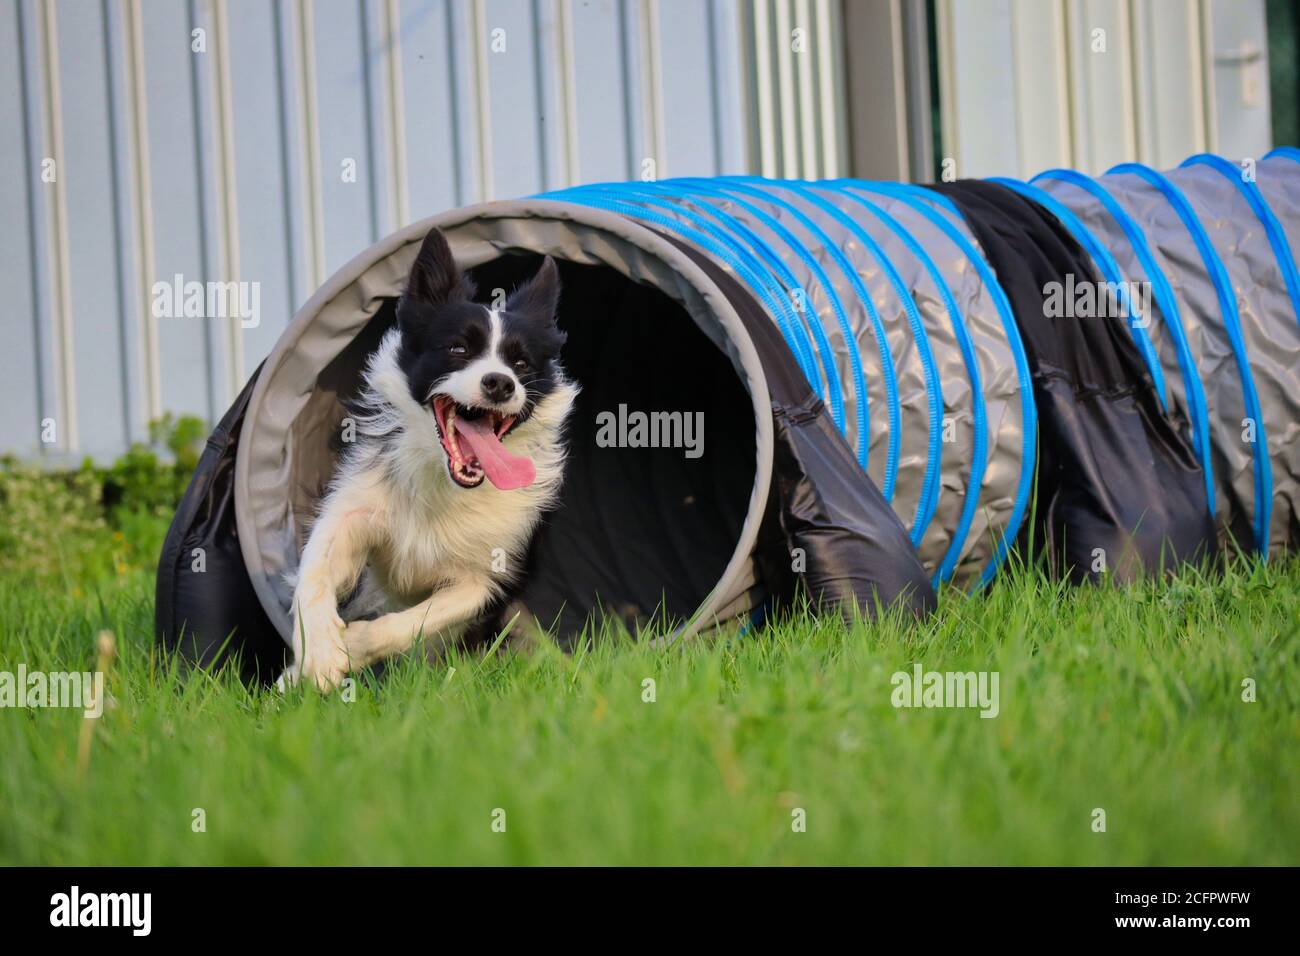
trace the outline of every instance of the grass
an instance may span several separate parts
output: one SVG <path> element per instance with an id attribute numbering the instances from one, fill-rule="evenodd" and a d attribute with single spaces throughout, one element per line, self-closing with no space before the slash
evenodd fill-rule
<path id="1" fill-rule="evenodd" d="M 183 677 L 152 652 L 152 576 L 138 566 L 95 581 L 36 580 L 12 570 L 0 574 L 0 671 L 92 669 L 96 633 L 107 628 L 117 635 L 119 658 L 108 683 L 116 704 L 95 723 L 88 768 L 78 772 L 79 711 L 0 709 L 0 864 L 1300 864 L 1300 562 L 1240 566 L 1127 589 L 1063 588 L 1023 571 L 974 599 L 949 591 L 932 622 L 908 628 L 893 622 L 847 628 L 829 619 L 803 618 L 755 635 L 724 634 L 664 652 L 611 633 L 570 657 L 554 649 L 453 658 L 443 667 L 402 660 L 381 681 L 363 680 L 352 702 L 307 691 L 251 693 L 224 675 Z M 928 670 L 993 670 L 1000 674 L 1000 713 L 994 720 L 960 709 L 894 709 L 890 676 L 919 662 Z M 1106 832 L 1093 832 L 1095 807 L 1106 811 Z M 1257 701 L 1242 701 L 1245 678 L 1255 680 Z M 791 828 L 798 808 L 807 816 L 805 833 Z M 655 681 L 655 702 L 643 701 L 646 679 Z M 492 829 L 497 810 L 504 810 L 505 832 Z"/>

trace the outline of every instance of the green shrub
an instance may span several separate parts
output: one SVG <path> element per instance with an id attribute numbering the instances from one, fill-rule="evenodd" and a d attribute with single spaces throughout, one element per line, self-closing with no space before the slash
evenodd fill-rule
<path id="1" fill-rule="evenodd" d="M 201 452 L 206 426 L 194 416 L 167 416 L 150 424 L 150 444 L 137 443 L 105 469 L 87 460 L 75 471 L 53 471 L 6 456 L 0 459 L 0 570 L 43 581 L 62 580 L 69 587 L 106 576 L 120 576 L 131 570 L 153 566 L 172 515 L 186 487 Z"/>
<path id="2" fill-rule="evenodd" d="M 99 548 L 110 534 L 102 502 L 102 479 L 89 464 L 75 471 L 55 474 L 5 457 L 0 467 L 0 569 L 25 571 L 38 578 L 61 577 L 66 570 L 82 571 L 78 556 L 91 541 Z M 78 567 L 69 569 L 70 561 Z"/>

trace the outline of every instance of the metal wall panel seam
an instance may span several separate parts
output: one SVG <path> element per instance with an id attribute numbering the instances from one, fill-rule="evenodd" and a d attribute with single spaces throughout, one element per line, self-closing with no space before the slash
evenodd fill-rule
<path id="1" fill-rule="evenodd" d="M 380 153 L 386 141 L 391 147 L 391 139 L 380 140 L 376 114 L 383 115 L 383 110 L 376 110 L 375 105 L 379 95 L 372 77 L 372 51 L 370 15 L 376 9 L 364 0 L 358 0 L 358 34 L 362 113 L 362 123 L 365 140 L 366 162 L 365 181 L 372 244 L 392 231 L 381 222 L 381 210 L 384 205 L 381 201 L 380 172 L 383 166 Z M 382 6 L 378 9 L 382 16 Z"/>
<path id="2" fill-rule="evenodd" d="M 128 161 L 133 171 L 134 240 L 142 334 L 141 367 L 144 373 L 146 417 L 151 420 L 162 416 L 160 347 L 157 321 L 150 304 L 150 294 L 155 275 L 151 169 L 148 141 L 148 113 L 146 80 L 144 70 L 143 35 L 140 0 L 128 0 L 125 10 L 126 42 L 126 61 L 130 87 L 130 150 Z"/>
<path id="3" fill-rule="evenodd" d="M 781 177 L 799 178 L 801 174 L 800 159 L 797 140 L 797 123 L 792 55 L 790 47 L 791 35 L 791 0 L 775 0 L 776 22 L 773 50 L 776 59 L 778 91 L 780 106 L 780 135 Z"/>
<path id="4" fill-rule="evenodd" d="M 36 75 L 38 51 L 32 49 L 34 29 L 26 22 L 31 12 L 26 2 L 20 0 L 15 4 L 16 26 L 18 42 L 24 149 L 24 158 L 31 180 L 23 194 L 26 200 L 28 253 L 31 264 L 30 289 L 32 312 L 37 420 L 33 424 L 33 434 L 39 442 L 43 429 L 41 422 L 53 410 L 56 416 L 59 401 L 54 382 L 46 372 L 46 356 L 51 355 L 49 365 L 53 365 L 51 337 L 53 324 L 42 321 L 49 310 L 48 279 L 48 263 L 41 253 L 45 227 L 43 211 L 37 208 L 42 192 L 37 186 L 42 159 L 37 150 L 37 140 L 42 136 L 39 126 L 40 102 L 39 79 Z"/>
<path id="5" fill-rule="evenodd" d="M 219 171 L 212 172 L 208 154 L 217 154 L 219 147 L 205 121 L 211 102 L 211 80 L 192 48 L 188 59 L 191 136 L 196 173 L 197 213 L 197 233 L 202 281 L 212 281 L 222 275 L 220 237 L 214 235 L 219 217 L 218 203 L 214 197 Z M 208 317 L 199 324 L 206 378 L 205 387 L 208 422 L 216 422 L 224 409 L 226 396 L 220 391 L 218 370 L 220 335 L 216 318 Z M 201 12 L 199 0 L 189 0 L 187 7 L 191 25 L 206 24 Z M 229 349 L 220 349 L 225 355 Z"/>
<path id="6" fill-rule="evenodd" d="M 1024 125 L 1027 119 L 1022 94 L 1022 90 L 1025 79 L 1017 39 L 1024 28 L 1017 16 L 1018 4 L 1012 0 L 1008 8 L 1008 20 L 1012 37 L 1010 70 L 1011 70 L 1016 139 L 1016 167 L 1022 171 L 1028 166 L 1027 149 L 1027 138 L 1024 134 Z"/>
<path id="7" fill-rule="evenodd" d="M 1130 0 L 1120 0 L 1120 19 L 1122 66 L 1120 79 L 1122 94 L 1121 98 L 1126 134 L 1126 154 L 1130 156 L 1137 154 L 1139 137 L 1137 111 L 1135 107 L 1135 50 L 1132 5 Z"/>
<path id="8" fill-rule="evenodd" d="M 395 228 L 401 228 L 409 222 L 410 210 L 404 96 L 402 82 L 402 72 L 399 0 L 384 0 L 383 16 L 387 93 L 387 116 L 391 147 L 392 181 L 391 199 Z"/>
<path id="9" fill-rule="evenodd" d="M 124 117 L 129 108 L 123 101 L 123 91 L 129 89 L 115 45 L 121 31 L 121 13 L 124 8 L 108 0 L 101 0 L 102 39 L 105 59 L 106 114 L 110 145 L 108 159 L 113 192 L 111 203 L 114 245 L 113 254 L 118 313 L 120 393 L 125 437 L 128 443 L 146 438 L 144 426 L 147 420 L 137 396 L 143 394 L 143 376 L 140 372 L 136 347 L 139 337 L 136 322 L 135 295 L 132 287 L 130 210 L 131 190 L 125 161 L 130 155 L 128 135 L 124 127 Z"/>
<path id="10" fill-rule="evenodd" d="M 751 12 L 751 21 L 753 29 L 753 41 L 749 49 L 753 62 L 753 88 L 758 120 L 758 157 L 761 175 L 772 177 L 778 176 L 772 74 L 770 26 L 768 0 L 754 0 Z"/>
<path id="11" fill-rule="evenodd" d="M 1217 110 L 1215 91 L 1215 79 L 1213 65 L 1213 41 L 1211 0 L 1198 0 L 1198 21 L 1200 45 L 1197 61 L 1201 64 L 1202 80 L 1201 88 L 1204 101 L 1205 144 L 1204 152 L 1218 153 Z"/>
<path id="12" fill-rule="evenodd" d="M 1060 157 L 1063 165 L 1072 165 L 1077 157 L 1073 120 L 1074 108 L 1070 92 L 1070 63 L 1068 33 L 1067 0 L 1057 0 L 1055 41 L 1058 56 L 1057 83 L 1059 114 L 1058 118 L 1059 130 L 1064 146 L 1064 155 Z M 1026 175 L 1031 171 L 1025 170 Z"/>
<path id="13" fill-rule="evenodd" d="M 832 178 L 838 176 L 844 164 L 842 150 L 845 139 L 841 134 L 840 125 L 843 121 L 845 100 L 839 82 L 842 78 L 840 56 L 841 46 L 834 39 L 844 35 L 831 9 L 830 0 L 816 0 L 816 32 L 823 40 L 819 42 L 817 67 L 819 115 L 821 119 L 821 152 L 822 162 L 820 178 Z"/>
<path id="14" fill-rule="evenodd" d="M 791 54 L 794 58 L 798 108 L 799 143 L 803 177 L 814 178 L 820 175 L 821 166 L 819 154 L 820 139 L 818 128 L 821 113 L 815 100 L 813 78 L 813 58 L 821 56 L 823 43 L 829 43 L 829 37 L 824 37 L 816 31 L 812 22 L 809 0 L 794 0 L 795 18 L 794 28 L 803 31 L 803 49 L 795 53 L 792 44 Z"/>
<path id="15" fill-rule="evenodd" d="M 230 67 L 229 33 L 227 15 L 227 0 L 211 0 L 216 47 L 213 61 L 216 123 L 218 128 L 218 149 L 219 171 L 218 178 L 220 227 L 224 278 L 228 281 L 239 281 L 240 266 L 234 124 Z M 229 396 L 237 395 L 245 382 L 245 364 L 241 321 L 232 316 L 223 317 L 227 327 L 229 354 Z"/>
<path id="16" fill-rule="evenodd" d="M 1088 124 L 1091 111 L 1086 79 L 1087 75 L 1085 53 L 1090 37 L 1082 22 L 1081 0 L 1067 0 L 1067 16 L 1066 21 L 1067 47 L 1070 53 L 1069 66 L 1069 98 L 1071 102 L 1071 121 L 1075 149 L 1071 164 L 1071 168 L 1085 168 L 1093 172 L 1092 149 L 1092 139 Z"/>
<path id="17" fill-rule="evenodd" d="M 290 106 L 291 74 L 294 44 L 294 30 L 292 24 L 286 30 L 285 13 L 292 19 L 292 9 L 280 2 L 272 5 L 272 14 L 277 101 L 276 106 L 276 120 L 279 138 L 279 162 L 281 178 L 284 233 L 283 237 L 287 267 L 287 281 L 291 311 L 295 311 L 306 298 L 300 292 L 305 264 L 302 259 L 298 238 L 303 218 L 299 200 L 303 193 L 293 159 Z"/>
<path id="18" fill-rule="evenodd" d="M 493 156 L 491 130 L 490 83 L 485 47 L 486 43 L 486 17 L 484 0 L 472 0 L 470 33 L 471 62 L 473 70 L 473 98 L 475 106 L 475 133 L 478 150 L 477 162 L 479 201 L 489 201 L 495 197 L 492 161 Z"/>
<path id="19" fill-rule="evenodd" d="M 640 153 L 641 133 L 635 120 L 637 114 L 636 103 L 639 81 L 633 68 L 634 50 L 631 40 L 632 24 L 628 14 L 628 4 L 634 0 L 618 0 L 619 65 L 622 79 L 623 122 L 626 174 L 628 180 L 641 179 L 638 157 Z"/>
<path id="20" fill-rule="evenodd" d="M 1207 135 L 1207 111 L 1206 64 L 1203 57 L 1202 23 L 1199 14 L 1199 0 L 1185 0 L 1187 8 L 1186 14 L 1189 26 L 1190 50 L 1189 61 L 1191 68 L 1190 86 L 1193 99 L 1193 125 L 1194 149 L 1202 151 L 1212 151 Z"/>
<path id="21" fill-rule="evenodd" d="M 1134 92 L 1137 120 L 1137 132 L 1134 154 L 1140 162 L 1151 162 L 1159 153 L 1156 130 L 1150 120 L 1155 111 L 1155 88 L 1153 62 L 1156 57 L 1156 44 L 1147 23 L 1154 13 L 1152 6 L 1147 4 L 1140 7 L 1130 7 L 1130 31 L 1134 49 L 1142 54 L 1134 58 Z"/>
<path id="22" fill-rule="evenodd" d="M 655 178 L 663 178 L 669 175 L 665 150 L 664 123 L 660 74 L 661 68 L 661 46 L 659 28 L 659 12 L 657 0 L 640 0 L 639 7 L 641 85 L 643 101 L 643 113 L 647 127 L 648 155 L 654 159 Z"/>
<path id="23" fill-rule="evenodd" d="M 1074 94 L 1074 78 L 1076 74 L 1076 59 L 1073 49 L 1073 36 L 1074 32 L 1070 9 L 1070 0 L 1060 0 L 1060 49 L 1062 61 L 1064 119 L 1068 132 L 1068 151 L 1063 164 L 1075 169 L 1081 164 L 1083 151 L 1083 140 L 1079 133 L 1080 125 L 1078 106 Z M 1032 171 L 1024 170 L 1023 174 L 1028 175 Z"/>
<path id="24" fill-rule="evenodd" d="M 76 451 L 79 445 L 77 418 L 72 324 L 71 317 L 70 257 L 64 178 L 67 172 L 64 161 L 62 130 L 62 103 L 58 71 L 57 26 L 53 0 L 42 0 L 38 22 L 43 50 L 44 123 L 46 155 L 53 159 L 56 174 L 52 183 L 51 226 L 47 233 L 53 301 L 54 349 L 60 404 L 59 430 L 66 451 Z"/>
<path id="25" fill-rule="evenodd" d="M 297 41 L 295 50 L 299 65 L 299 142 L 303 150 L 305 175 L 303 184 L 305 192 L 303 204 L 305 232 L 307 232 L 311 288 L 319 288 L 326 276 L 323 225 L 324 214 L 321 181 L 319 133 L 316 74 L 314 50 L 314 27 L 311 0 L 299 0 L 297 7 Z"/>
<path id="26" fill-rule="evenodd" d="M 560 99 L 563 112 L 562 119 L 564 154 L 564 186 L 574 185 L 580 181 L 581 169 L 580 149 L 578 132 L 577 79 L 576 73 L 571 0 L 557 0 L 558 36 L 558 68 L 561 82 Z"/>
<path id="27" fill-rule="evenodd" d="M 530 33 L 533 49 L 533 96 L 534 102 L 533 119 L 536 129 L 538 179 L 543 190 L 549 188 L 553 174 L 549 154 L 549 138 L 546 120 L 547 106 L 547 62 L 548 58 L 543 40 L 540 0 L 529 0 Z"/>
<path id="28" fill-rule="evenodd" d="M 708 49 L 710 86 L 709 104 L 713 138 L 712 145 L 713 175 L 721 175 L 724 165 L 722 109 L 720 99 L 721 69 L 718 45 L 719 39 L 716 18 L 719 4 L 709 3 L 706 18 L 706 44 Z"/>
<path id="29" fill-rule="evenodd" d="M 469 168 L 472 164 L 470 137 L 463 135 L 466 125 L 462 104 L 464 98 L 462 77 L 461 46 L 457 41 L 457 5 L 449 1 L 445 3 L 445 29 L 447 40 L 447 76 L 451 122 L 450 134 L 453 140 L 453 176 L 457 205 L 466 205 L 476 200 L 469 193 L 468 179 Z M 471 75 L 470 86 L 474 83 Z"/>
<path id="30" fill-rule="evenodd" d="M 956 113 L 956 71 L 953 14 L 953 0 L 936 0 L 935 8 L 937 43 L 939 61 L 941 139 L 943 154 L 941 161 L 960 157 L 961 141 Z"/>

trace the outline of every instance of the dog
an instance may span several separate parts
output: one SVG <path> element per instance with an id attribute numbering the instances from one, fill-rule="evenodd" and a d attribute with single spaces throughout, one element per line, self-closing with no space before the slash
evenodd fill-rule
<path id="1" fill-rule="evenodd" d="M 546 256 L 536 274 L 495 308 L 476 302 L 474 281 L 457 267 L 445 237 L 435 228 L 425 237 L 396 308 L 396 321 L 367 361 L 362 392 L 354 404 L 355 441 L 345 447 L 311 530 L 293 584 L 293 658 L 282 684 L 308 678 L 324 691 L 339 684 L 346 674 L 403 651 L 421 637 L 437 651 L 458 639 L 465 626 L 489 611 L 517 582 L 529 542 L 543 515 L 558 499 L 565 457 L 564 428 L 579 390 L 559 364 L 565 335 L 556 324 L 561 282 L 555 261 Z"/>

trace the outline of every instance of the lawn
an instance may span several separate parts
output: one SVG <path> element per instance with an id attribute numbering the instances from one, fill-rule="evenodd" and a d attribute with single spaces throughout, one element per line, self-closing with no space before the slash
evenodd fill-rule
<path id="1" fill-rule="evenodd" d="M 137 543 L 107 528 L 78 543 L 79 557 L 32 572 L 19 557 L 0 568 L 0 671 L 92 669 L 98 632 L 113 631 L 119 655 L 107 681 L 114 705 L 96 722 L 70 709 L 0 709 L 0 864 L 1300 864 L 1300 563 L 1250 566 L 1129 589 L 1063 588 L 1021 571 L 976 598 L 949 591 L 931 623 L 911 627 L 804 618 L 758 633 L 727 632 L 664 651 L 609 632 L 569 656 L 553 648 L 454 657 L 439 667 L 404 659 L 380 680 L 362 680 L 351 701 L 307 691 L 251 693 L 224 675 L 183 677 L 153 651 L 150 554 L 163 527 L 143 523 Z M 892 675 L 920 663 L 925 670 L 998 672 L 999 713 L 985 720 L 973 709 L 903 709 L 892 706 Z M 89 725 L 88 763 L 78 767 L 83 722 Z"/>

